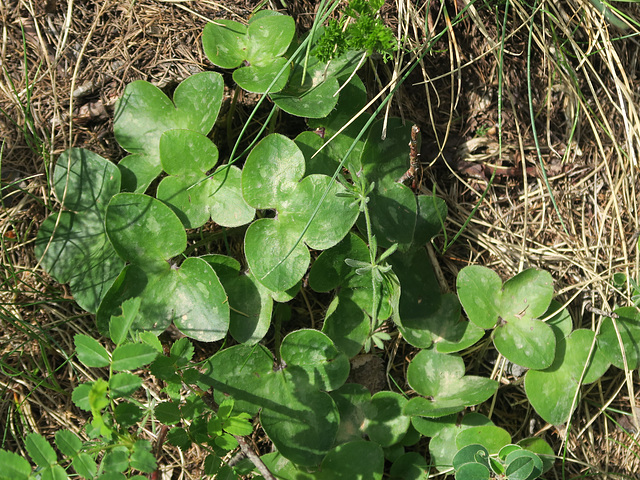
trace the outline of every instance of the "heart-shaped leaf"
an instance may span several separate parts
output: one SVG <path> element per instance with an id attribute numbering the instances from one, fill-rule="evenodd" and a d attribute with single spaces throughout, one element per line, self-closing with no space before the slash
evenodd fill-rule
<path id="1" fill-rule="evenodd" d="M 339 388 L 347 378 L 349 367 L 348 359 L 337 350 L 329 338 L 316 330 L 299 330 L 288 335 L 283 339 L 281 347 L 282 364 L 274 367 L 272 355 L 265 347 L 240 345 L 223 350 L 209 359 L 203 381 L 213 387 L 218 402 L 226 394 L 234 397 L 236 410 L 254 414 L 260 410 L 261 424 L 282 455 L 295 463 L 303 465 L 318 465 L 324 456 L 331 448 L 338 429 L 339 418 L 338 409 L 329 395 L 323 391 Z"/>
<path id="2" fill-rule="evenodd" d="M 161 332 L 172 322 L 186 335 L 201 341 L 216 341 L 226 336 L 229 323 L 229 307 L 226 294 L 213 269 L 204 260 L 197 258 L 187 258 L 179 268 L 173 268 L 168 262 L 171 258 L 182 253 L 186 247 L 186 234 L 179 219 L 171 209 L 160 201 L 142 194 L 122 193 L 113 197 L 106 212 L 106 229 L 112 244 L 122 257 L 131 262 L 120 275 L 107 294 L 98 313 L 98 324 L 103 330 L 107 328 L 110 317 L 118 314 L 122 304 L 128 298 L 141 297 L 139 312 L 133 323 L 133 329 Z"/>
<path id="3" fill-rule="evenodd" d="M 287 82 L 289 68 L 285 68 L 288 62 L 284 56 L 295 34 L 295 24 L 292 17 L 263 11 L 251 18 L 248 27 L 231 20 L 220 19 L 206 25 L 203 32 L 203 44 L 204 52 L 212 63 L 223 68 L 237 68 L 245 61 L 245 65 L 233 72 L 233 80 L 245 90 L 257 93 L 276 92 L 282 90 Z"/>
<path id="4" fill-rule="evenodd" d="M 497 274 L 489 269 L 479 266 L 464 267 L 457 279 L 458 296 L 470 320 L 481 328 L 491 328 L 499 321 L 494 334 L 494 343 L 499 352 L 512 362 L 527 368 L 542 369 L 548 367 L 553 360 L 556 340 L 553 330 L 549 325 L 536 319 L 547 311 L 553 294 L 553 282 L 549 272 L 533 269 L 525 270 L 503 284 Z"/>
<path id="5" fill-rule="evenodd" d="M 220 166 L 210 178 L 206 173 L 217 164 L 218 152 L 216 147 L 205 135 L 189 130 L 170 130 L 161 135 L 159 151 L 163 169 L 171 175 L 162 180 L 158 186 L 157 197 L 172 208 L 186 228 L 196 228 L 205 224 L 210 218 L 221 226 L 236 227 L 249 223 L 255 215 L 255 210 L 247 205 L 242 196 L 240 169 L 234 166 Z"/>
<path id="6" fill-rule="evenodd" d="M 580 380 L 589 362 L 589 354 L 593 343 L 595 332 L 584 329 L 574 331 L 567 337 L 558 342 L 554 361 L 551 366 L 544 370 L 529 370 L 525 377 L 525 391 L 531 404 L 539 415 L 546 421 L 554 425 L 561 425 L 568 421 L 571 414 L 577 405 L 579 397 L 575 395 L 581 384 Z M 600 364 L 599 360 L 593 368 L 601 375 L 609 364 Z M 592 372 L 590 380 L 596 376 Z"/>
<path id="7" fill-rule="evenodd" d="M 160 89 L 145 81 L 135 81 L 127 85 L 122 96 L 116 104 L 114 118 L 114 133 L 117 141 L 130 155 L 124 158 L 118 166 L 122 172 L 124 190 L 134 192 L 144 192 L 150 184 L 162 171 L 159 152 L 160 138 L 165 131 L 175 129 L 187 129 L 206 135 L 212 128 L 221 106 L 223 97 L 223 80 L 220 74 L 213 72 L 203 72 L 189 77 L 175 89 L 172 102 Z"/>
<path id="8" fill-rule="evenodd" d="M 324 175 L 314 175 L 302 178 L 305 167 L 303 155 L 292 141 L 281 135 L 273 134 L 262 140 L 251 152 L 244 166 L 242 177 L 243 195 L 248 204 L 257 209 L 274 208 L 278 211 L 276 218 L 262 218 L 252 223 L 245 235 L 245 254 L 250 268 L 258 280 L 271 290 L 280 291 L 293 287 L 302 277 L 308 268 L 310 257 L 306 244 L 313 249 L 327 249 L 338 243 L 348 233 L 358 214 L 357 206 L 352 206 L 348 199 L 337 195 L 346 191 L 343 186 Z"/>
<path id="9" fill-rule="evenodd" d="M 457 289 L 457 293 L 460 300 L 470 321 L 484 329 L 488 329 L 493 328 L 500 316 L 500 305 L 502 286 L 502 281 L 496 272 L 490 269 L 480 266 L 471 265 L 464 268 L 460 271 L 456 280 Z"/>
<path id="10" fill-rule="evenodd" d="M 104 212 L 109 201 L 120 189 L 120 173 L 114 164 L 96 154 L 84 149 L 72 148 L 62 153 L 57 161 L 53 177 L 54 190 L 65 211 L 49 216 L 40 227 L 35 244 L 35 254 L 42 259 L 42 266 L 60 283 L 69 283 L 75 299 L 82 308 L 90 312 L 96 312 L 102 299 L 124 266 L 124 262 L 117 254 L 107 239 L 104 226 Z"/>
<path id="11" fill-rule="evenodd" d="M 461 357 L 438 353 L 432 349 L 420 351 L 409 365 L 407 372 L 407 381 L 416 392 L 424 396 L 411 398 L 404 411 L 405 415 L 417 415 L 429 417 L 438 417 L 461 411 L 466 407 L 479 404 L 488 399 L 498 389 L 498 382 L 487 378 L 472 376 L 465 376 L 464 362 Z"/>

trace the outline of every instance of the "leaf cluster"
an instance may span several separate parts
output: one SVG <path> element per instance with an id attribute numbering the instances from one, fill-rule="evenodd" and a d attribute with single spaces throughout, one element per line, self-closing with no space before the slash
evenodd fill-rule
<path id="1" fill-rule="evenodd" d="M 313 37 L 297 40 L 290 18 L 270 12 L 256 15 L 247 27 L 227 20 L 206 26 L 203 38 L 206 53 L 216 66 L 235 69 L 233 78 L 242 88 L 267 94 L 281 111 L 307 118 L 309 129 L 293 139 L 261 129 L 245 155 L 221 159 L 210 135 L 223 101 L 223 80 L 219 73 L 205 72 L 182 81 L 171 99 L 147 81 L 129 83 L 116 107 L 115 130 L 117 140 L 129 154 L 117 165 L 84 149 L 69 149 L 58 158 L 52 181 L 62 208 L 44 221 L 35 243 L 45 269 L 61 282 L 68 282 L 79 305 L 96 315 L 98 330 L 110 339 L 109 345 L 83 333 L 73 337 L 78 358 L 86 367 L 107 370 L 107 376 L 74 388 L 72 402 L 92 417 L 81 438 L 61 431 L 54 440 L 63 460 L 40 434 L 26 436 L 25 447 L 38 472 L 20 455 L 0 450 L 1 479 L 67 478 L 75 472 L 83 478 L 114 480 L 154 472 L 163 439 L 183 451 L 195 444 L 207 452 L 204 473 L 230 479 L 266 468 L 279 478 L 325 480 L 337 478 L 428 478 L 429 466 L 413 447 L 427 436 L 431 466 L 442 472 L 454 468 L 457 478 L 537 478 L 551 467 L 551 448 L 541 437 L 513 441 L 511 434 L 483 415 L 468 411 L 499 393 L 500 382 L 468 372 L 460 351 L 492 342 L 504 361 L 522 367 L 526 397 L 541 419 L 556 425 L 570 420 L 583 385 L 595 382 L 611 366 L 634 369 L 640 365 L 640 315 L 634 307 L 618 307 L 598 332 L 573 328 L 571 317 L 555 300 L 551 274 L 530 268 L 505 281 L 487 267 L 469 265 L 458 274 L 455 293 L 442 293 L 425 245 L 441 232 L 448 210 L 437 194 L 418 195 L 400 181 L 408 169 L 407 143 L 420 141 L 400 119 L 378 120 L 368 113 L 353 119 L 366 102 L 367 92 L 355 72 L 359 49 L 370 50 L 380 2 L 351 1 L 344 16 L 357 20 L 344 30 L 365 43 L 348 40 L 330 63 L 316 53 L 298 58 Z M 412 395 L 390 390 L 375 392 L 346 380 L 363 353 L 385 349 L 399 336 L 416 351 L 405 373 Z M 319 330 L 303 328 L 282 336 L 283 306 L 297 295 L 307 274 L 310 289 L 333 294 Z M 277 451 L 232 467 L 221 460 L 253 432 L 258 421 Z M 237 258 L 206 249 L 213 242 L 206 224 L 217 224 L 215 235 L 237 232 L 244 236 L 242 252 Z M 223 343 L 214 355 L 198 364 L 191 339 Z M 147 374 L 163 382 L 162 401 L 151 397 L 143 384 Z M 170 345 L 163 345 L 157 336 L 172 325 L 184 335 Z M 204 255 L 192 256 L 186 232 L 196 229 Z M 154 449 L 144 433 L 149 426 L 159 434 Z M 258 47 L 270 36 L 276 39 L 266 51 Z"/>
<path id="2" fill-rule="evenodd" d="M 314 51 L 315 55 L 322 61 L 327 61 L 340 56 L 349 50 L 364 51 L 370 55 L 375 52 L 381 55 L 384 62 L 390 59 L 397 46 L 396 40 L 392 32 L 382 21 L 379 16 L 379 11 L 383 4 L 383 0 L 370 1 L 356 0 L 351 0 L 344 10 L 342 20 L 330 19 L 316 45 Z"/>

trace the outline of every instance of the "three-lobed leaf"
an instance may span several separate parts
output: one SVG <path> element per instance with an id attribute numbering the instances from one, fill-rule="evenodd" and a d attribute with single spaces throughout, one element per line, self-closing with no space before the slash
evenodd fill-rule
<path id="1" fill-rule="evenodd" d="M 290 69 L 287 65 L 288 61 L 284 56 L 295 34 L 295 23 L 291 17 L 278 14 L 274 12 L 263 11 L 251 17 L 248 27 L 232 20 L 220 19 L 206 25 L 203 32 L 203 44 L 204 52 L 212 63 L 223 68 L 237 68 L 233 74 L 233 79 L 239 86 L 248 91 L 258 93 L 276 92 L 282 90 L 286 85 Z"/>
<path id="2" fill-rule="evenodd" d="M 476 405 L 488 399 L 498 389 L 498 382 L 484 377 L 465 375 L 465 368 L 462 358 L 451 355 L 439 353 L 432 349 L 420 351 L 414 358 L 407 369 L 407 381 L 415 391 L 424 396 L 412 398 L 404 409 L 404 415 L 418 415 L 428 417 L 440 417 L 463 410 L 467 406 Z"/>
<path id="3" fill-rule="evenodd" d="M 117 141 L 130 155 L 124 158 L 118 166 L 122 173 L 124 190 L 132 192 L 144 192 L 150 184 L 162 171 L 159 152 L 160 138 L 165 131 L 176 129 L 187 129 L 206 135 L 212 128 L 221 106 L 223 97 L 223 80 L 220 74 L 213 72 L 204 72 L 190 76 L 175 89 L 172 101 L 158 88 L 148 82 L 140 80 L 128 84 L 122 96 L 116 104 L 114 118 L 114 133 Z"/>
<path id="4" fill-rule="evenodd" d="M 553 360 L 556 346 L 556 339 L 553 329 L 547 324 L 537 319 L 548 310 L 553 294 L 553 280 L 548 272 L 535 269 L 529 269 L 521 272 L 503 284 L 499 276 L 489 268 L 478 266 L 468 266 L 461 271 L 456 281 L 459 298 L 470 320 L 479 327 L 487 329 L 496 326 L 494 334 L 494 343 L 498 351 L 512 362 L 527 368 L 543 369 L 549 366 Z"/>
<path id="5" fill-rule="evenodd" d="M 302 277 L 309 266 L 310 256 L 307 246 L 314 249 L 328 249 L 345 237 L 357 218 L 358 210 L 345 198 L 338 195 L 346 191 L 343 186 L 324 175 L 313 175 L 302 178 L 305 170 L 304 157 L 294 142 L 281 135 L 272 134 L 261 141 L 250 153 L 242 173 L 242 185 L 244 198 L 253 208 L 260 209 L 275 208 L 278 213 L 276 218 L 262 218 L 252 223 L 245 234 L 245 253 L 250 269 L 258 280 L 271 290 L 282 291 L 293 287 Z"/>

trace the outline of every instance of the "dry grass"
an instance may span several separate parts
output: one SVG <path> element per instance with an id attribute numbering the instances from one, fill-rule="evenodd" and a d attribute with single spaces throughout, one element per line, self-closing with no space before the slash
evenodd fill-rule
<path id="1" fill-rule="evenodd" d="M 638 57 L 637 24 L 622 32 L 608 25 L 592 4 L 571 0 L 541 4 L 532 22 L 530 5 L 510 2 L 503 40 L 504 3 L 428 3 L 397 0 L 384 7 L 383 16 L 403 40 L 403 47 L 419 54 L 425 43 L 442 34 L 395 97 L 388 113 L 422 125 L 424 161 L 428 162 L 424 187 L 444 197 L 449 207 L 447 242 L 463 230 L 457 242 L 444 250 L 445 239 L 437 239 L 440 266 L 451 288 L 457 271 L 470 262 L 495 268 L 505 279 L 532 265 L 552 271 L 559 299 L 569 307 L 575 326 L 598 330 L 602 317 L 585 309 L 586 301 L 605 311 L 630 303 L 629 287 L 614 286 L 615 272 L 638 279 L 638 156 L 640 152 L 637 65 Z M 149 0 L 134 2 L 33 2 L 29 0 L 6 0 L 0 4 L 2 23 L 0 89 L 0 129 L 3 208 L 0 212 L 1 266 L 0 309 L 2 329 L 0 338 L 3 446 L 21 452 L 23 432 L 36 431 L 48 436 L 61 427 L 79 431 L 86 419 L 69 400 L 73 386 L 101 372 L 88 371 L 70 357 L 74 333 L 94 331 L 92 319 L 74 307 L 64 286 L 55 285 L 41 270 L 31 248 L 38 226 L 55 204 L 46 178 L 57 155 L 70 145 L 83 146 L 115 161 L 123 156 L 112 135 L 111 106 L 128 82 L 142 78 L 168 90 L 190 74 L 212 68 L 202 53 L 199 37 L 206 20 L 218 17 L 245 20 L 258 2 L 169 2 Z M 583 395 L 569 431 L 542 424 L 533 411 L 524 408 L 522 388 L 509 388 L 493 409 L 495 422 L 526 437 L 530 427 L 567 455 L 549 478 L 575 477 L 583 473 L 598 478 L 634 477 L 640 469 L 636 438 L 615 424 L 637 403 L 637 375 L 612 369 Z M 196 452 L 188 459 L 168 450 L 167 463 L 175 478 L 197 478 Z M 407 55 L 377 73 L 383 82 L 393 83 L 413 56 Z M 287 2 L 302 28 L 309 27 L 313 9 L 309 2 Z M 407 352 L 397 354 L 394 369 L 406 369 Z M 636 4 L 623 5 L 631 17 L 640 18 Z M 451 22 L 464 7 L 467 11 L 460 22 Z"/>

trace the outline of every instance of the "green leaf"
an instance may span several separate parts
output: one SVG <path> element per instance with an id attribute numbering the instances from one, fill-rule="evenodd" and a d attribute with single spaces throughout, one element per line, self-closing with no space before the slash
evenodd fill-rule
<path id="1" fill-rule="evenodd" d="M 543 461 L 535 454 L 527 450 L 516 450 L 507 455 L 505 460 L 506 468 L 506 473 L 509 479 L 520 480 L 532 480 L 538 478 L 543 472 Z"/>
<path id="2" fill-rule="evenodd" d="M 41 480 L 68 480 L 69 478 L 64 468 L 59 465 L 52 465 L 42 471 L 41 476 Z"/>
<path id="3" fill-rule="evenodd" d="M 133 447 L 130 459 L 130 464 L 132 468 L 139 470 L 145 473 L 150 473 L 157 469 L 157 463 L 155 458 L 151 451 L 151 443 L 146 440 L 137 440 L 133 446 Z"/>
<path id="4" fill-rule="evenodd" d="M 623 369 L 627 368 L 631 370 L 637 369 L 640 364 L 640 312 L 634 307 L 623 307 L 615 310 L 614 313 L 618 316 L 615 320 L 609 317 L 604 319 L 598 337 L 598 346 L 609 362 L 618 368 Z M 618 330 L 626 358 L 626 368 L 623 358 L 620 342 L 616 330 Z"/>
<path id="5" fill-rule="evenodd" d="M 249 154 L 242 173 L 242 185 L 244 198 L 255 209 L 275 208 L 278 212 L 277 218 L 262 218 L 252 223 L 245 234 L 245 254 L 250 268 L 257 280 L 271 290 L 280 291 L 293 287 L 304 275 L 309 265 L 310 255 L 305 244 L 314 249 L 326 249 L 335 245 L 346 236 L 358 215 L 357 207 L 349 205 L 349 200 L 337 195 L 346 191 L 343 186 L 324 175 L 313 175 L 302 178 L 305 167 L 303 155 L 294 143 L 284 136 L 273 134 L 262 140 Z"/>
<path id="6" fill-rule="evenodd" d="M 41 467 L 47 467 L 57 462 L 57 457 L 53 448 L 42 435 L 35 433 L 29 433 L 25 439 L 25 448 L 34 462 Z"/>
<path id="7" fill-rule="evenodd" d="M 419 249 L 414 252 L 394 255 L 391 259 L 391 263 L 401 285 L 401 292 L 399 304 L 399 317 L 395 321 L 405 339 L 412 345 L 422 348 L 428 348 L 435 342 L 439 350 L 444 347 L 448 352 L 461 350 L 471 345 L 481 338 L 485 332 L 461 319 L 461 310 L 460 305 L 454 294 L 440 294 L 440 287 L 425 249 Z"/>
<path id="8" fill-rule="evenodd" d="M 234 416 L 227 419 L 224 423 L 223 427 L 226 432 L 233 435 L 244 436 L 250 435 L 253 431 L 253 426 L 247 418 L 243 418 L 238 416 Z"/>
<path id="9" fill-rule="evenodd" d="M 120 373 L 110 376 L 109 382 L 110 398 L 113 399 L 132 395 L 142 384 L 142 378 L 130 373 Z"/>
<path id="10" fill-rule="evenodd" d="M 124 446 L 116 446 L 105 453 L 102 462 L 102 466 L 106 472 L 124 472 L 129 466 L 129 449 Z"/>
<path id="11" fill-rule="evenodd" d="M 287 335 L 282 341 L 281 356 L 287 367 L 278 366 L 275 370 L 272 356 L 265 347 L 238 345 L 221 351 L 209 359 L 203 381 L 213 387 L 219 404 L 225 393 L 232 396 L 235 401 L 234 411 L 256 414 L 260 409 L 261 423 L 267 434 L 281 453 L 292 461 L 304 465 L 317 465 L 332 446 L 338 427 L 339 416 L 337 408 L 331 397 L 320 390 L 338 388 L 346 379 L 349 367 L 346 357 L 339 353 L 331 341 L 321 332 L 310 330 L 300 330 Z"/>
<path id="12" fill-rule="evenodd" d="M 254 344 L 262 340 L 269 328 L 273 311 L 273 300 L 269 291 L 248 271 L 245 275 L 240 272 L 241 266 L 239 262 L 233 258 L 221 255 L 206 255 L 201 258 L 210 264 L 218 276 L 229 299 L 230 315 L 229 332 L 238 343 Z"/>
<path id="13" fill-rule="evenodd" d="M 55 442 L 58 448 L 62 454 L 68 457 L 72 457 L 76 455 L 82 447 L 82 441 L 75 434 L 68 430 L 58 430 L 55 435 Z"/>
<path id="14" fill-rule="evenodd" d="M 181 421 L 181 417 L 180 408 L 178 404 L 173 402 L 162 402 L 157 405 L 155 409 L 155 415 L 158 420 L 163 423 L 167 425 L 173 425 Z"/>
<path id="15" fill-rule="evenodd" d="M 464 268 L 460 271 L 456 280 L 457 290 L 458 296 L 470 321 L 484 329 L 489 329 L 493 327 L 499 319 L 500 313 L 500 304 L 502 285 L 502 281 L 496 272 L 485 267 L 472 265 Z"/>
<path id="16" fill-rule="evenodd" d="M 468 428 L 462 431 L 456 436 L 456 446 L 460 449 L 468 445 L 479 444 L 486 448 L 490 454 L 496 454 L 506 445 L 511 444 L 511 437 L 507 431 L 502 428 L 492 425 L 485 425 Z"/>
<path id="17" fill-rule="evenodd" d="M 28 479 L 31 473 L 31 466 L 27 460 L 18 454 L 4 450 L 0 450 L 0 465 L 2 465 L 2 469 L 0 469 L 0 480 L 24 480 Z"/>
<path id="18" fill-rule="evenodd" d="M 361 350 L 370 332 L 370 318 L 362 308 L 352 299 L 353 293 L 352 289 L 345 288 L 340 290 L 338 294 L 328 307 L 324 321 L 322 331 L 335 343 L 336 347 L 348 357 L 352 357 L 358 354 Z"/>
<path id="19" fill-rule="evenodd" d="M 74 388 L 72 395 L 72 400 L 75 405 L 79 408 L 86 411 L 90 411 L 91 409 L 89 402 L 89 393 L 93 385 L 93 382 L 81 384 Z"/>
<path id="20" fill-rule="evenodd" d="M 483 415 L 472 413 L 468 413 L 460 420 L 454 415 L 432 420 L 428 419 L 416 418 L 412 419 L 412 422 L 421 433 L 426 434 L 428 429 L 432 431 L 428 432 L 433 438 L 429 441 L 429 451 L 432 462 L 437 469 L 441 472 L 450 469 L 454 458 L 459 449 L 456 445 L 456 437 L 466 429 L 493 424 L 488 418 Z M 423 423 L 429 424 L 425 430 Z"/>
<path id="21" fill-rule="evenodd" d="M 112 367 L 114 371 L 127 370 L 133 370 L 148 364 L 152 362 L 157 357 L 158 353 L 153 347 L 145 344 L 132 343 L 118 346 L 112 353 Z"/>
<path id="22" fill-rule="evenodd" d="M 555 453 L 552 447 L 545 441 L 542 438 L 534 437 L 522 439 L 518 443 L 519 446 L 536 454 L 543 462 L 543 472 L 550 470 L 553 466 L 555 462 Z"/>
<path id="23" fill-rule="evenodd" d="M 105 348 L 96 340 L 84 334 L 76 334 L 74 337 L 74 343 L 79 360 L 85 365 L 89 367 L 104 367 L 110 364 L 110 360 L 109 355 Z"/>
<path id="24" fill-rule="evenodd" d="M 357 52 L 348 52 L 341 57 L 335 59 L 328 63 L 322 62 L 313 55 L 309 55 L 305 64 L 296 63 L 290 77 L 288 85 L 281 92 L 271 94 L 271 98 L 278 107 L 292 115 L 309 118 L 323 118 L 330 114 L 337 104 L 340 85 L 339 81 L 347 78 L 355 70 L 361 57 Z"/>
<path id="25" fill-rule="evenodd" d="M 182 224 L 175 214 L 166 205 L 150 196 L 131 193 L 121 193 L 112 198 L 106 212 L 106 231 L 112 244 L 120 256 L 130 262 L 137 265 L 144 265 L 151 262 L 165 261 L 183 252 L 186 245 L 186 234 Z"/>
<path id="26" fill-rule="evenodd" d="M 350 480 L 358 478 L 377 480 L 381 480 L 383 475 L 384 467 L 384 455 L 381 447 L 374 443 L 360 440 L 340 445 L 337 446 L 328 453 L 322 462 L 321 473 L 317 475 L 318 480 L 328 480 L 337 479 Z"/>
<path id="27" fill-rule="evenodd" d="M 356 440 L 361 440 L 364 433 L 362 430 L 366 417 L 365 410 L 370 402 L 371 395 L 368 389 L 362 385 L 353 383 L 346 383 L 336 390 L 329 392 L 338 409 L 340 417 L 340 425 L 335 440 L 335 444 L 341 444 Z"/>
<path id="28" fill-rule="evenodd" d="M 144 411 L 138 406 L 134 404 L 127 402 L 120 402 L 114 409 L 114 417 L 117 423 L 122 427 L 126 428 L 134 425 L 142 419 Z"/>
<path id="29" fill-rule="evenodd" d="M 567 337 L 558 342 L 554 361 L 551 366 L 544 370 L 529 370 L 525 377 L 525 391 L 531 404 L 539 415 L 546 421 L 554 425 L 560 425 L 566 422 L 577 405 L 579 398 L 576 394 L 580 386 L 580 379 L 583 373 L 588 366 L 589 354 L 595 333 L 585 329 L 580 329 L 574 331 Z"/>
<path id="30" fill-rule="evenodd" d="M 238 441 L 231 435 L 227 433 L 222 433 L 221 435 L 217 436 L 214 440 L 215 445 L 221 448 L 226 451 L 230 451 L 238 448 Z"/>
<path id="31" fill-rule="evenodd" d="M 111 197 L 120 191 L 120 173 L 113 163 L 87 150 L 74 148 L 63 152 L 57 160 L 53 175 L 54 189 L 58 198 L 65 201 L 62 206 L 66 210 L 50 216 L 42 223 L 35 242 L 35 255 L 42 260 L 42 264 L 45 270 L 61 283 L 69 283 L 74 298 L 83 309 L 95 313 L 104 295 L 124 266 L 124 261 L 118 257 L 106 237 L 104 227 L 104 212 Z"/>
<path id="32" fill-rule="evenodd" d="M 127 480 L 125 476 L 121 473 L 117 472 L 113 471 L 115 472 L 107 472 L 99 476 L 97 480 Z"/>
<path id="33" fill-rule="evenodd" d="M 171 358 L 175 361 L 178 366 L 183 366 L 187 365 L 189 361 L 193 358 L 194 352 L 194 347 L 191 341 L 188 338 L 184 337 L 179 339 L 171 346 L 170 353 Z"/>
<path id="34" fill-rule="evenodd" d="M 491 473 L 488 467 L 482 464 L 478 463 L 468 463 L 461 466 L 459 470 L 456 471 L 455 478 L 457 480 L 489 480 L 491 477 Z"/>
<path id="35" fill-rule="evenodd" d="M 102 303 L 97 318 L 99 325 L 114 312 L 118 310 L 124 300 L 138 296 L 142 298 L 139 315 L 134 324 L 134 328 L 150 330 L 160 333 L 172 322 L 185 334 L 201 341 L 217 341 L 226 335 L 229 323 L 229 307 L 224 290 L 213 269 L 202 259 L 191 257 L 185 260 L 179 269 L 172 268 L 165 262 L 140 267 L 133 265 L 127 266 Z"/>
<path id="36" fill-rule="evenodd" d="M 163 178 L 158 187 L 157 198 L 171 207 L 187 229 L 201 227 L 210 219 L 222 226 L 235 227 L 250 223 L 256 212 L 243 200 L 241 188 L 241 171 L 237 167 L 227 165 L 219 167 L 212 175 L 207 174 L 217 162 L 218 150 L 207 136 L 189 130 L 169 130 L 163 134 L 160 140 L 160 156 L 163 168 L 170 176 Z"/>
<path id="37" fill-rule="evenodd" d="M 456 356 L 441 354 L 433 350 L 422 350 L 414 357 L 407 370 L 407 380 L 413 389 L 425 397 L 415 397 L 411 399 L 404 409 L 404 415 L 418 415 L 430 417 L 436 417 L 443 416 L 463 410 L 467 406 L 477 405 L 488 399 L 498 389 L 498 382 L 487 378 L 465 375 L 465 369 L 463 359 Z"/>
<path id="38" fill-rule="evenodd" d="M 97 467 L 96 463 L 90 455 L 86 453 L 81 453 L 72 460 L 72 465 L 73 467 L 79 475 L 85 478 L 94 478 L 97 473 Z"/>
<path id="39" fill-rule="evenodd" d="M 375 394 L 364 408 L 365 420 L 363 427 L 363 431 L 369 436 L 370 440 L 375 442 L 383 447 L 387 447 L 396 444 L 402 440 L 410 424 L 410 417 L 403 415 L 403 409 L 409 401 L 398 393 L 382 391 Z"/>
<path id="40" fill-rule="evenodd" d="M 171 444 L 180 448 L 184 451 L 190 448 L 192 443 L 187 432 L 184 428 L 180 427 L 173 427 L 167 434 L 167 441 Z"/>
<path id="41" fill-rule="evenodd" d="M 454 470 L 458 470 L 463 465 L 469 463 L 481 463 L 489 468 L 489 451 L 481 444 L 467 444 L 459 449 L 459 451 L 454 456 L 452 464 Z M 459 437 L 464 431 L 457 436 Z M 483 427 L 475 427 L 479 429 Z"/>
<path id="42" fill-rule="evenodd" d="M 391 480 L 427 480 L 429 476 L 429 467 L 423 455 L 416 452 L 409 452 L 404 454 L 394 461 L 389 472 Z"/>
<path id="43" fill-rule="evenodd" d="M 458 295 L 471 321 L 483 328 L 492 328 L 499 319 L 494 336 L 494 343 L 499 352 L 512 362 L 527 368 L 543 369 L 549 366 L 553 360 L 556 343 L 556 337 L 551 327 L 537 319 L 547 311 L 553 294 L 553 283 L 549 272 L 533 269 L 525 270 L 503 284 L 495 272 L 481 266 L 470 266 L 464 268 L 460 273 L 457 280 Z"/>
<path id="44" fill-rule="evenodd" d="M 144 192 L 155 177 L 161 173 L 159 150 L 160 137 L 165 131 L 175 129 L 187 129 L 206 135 L 212 128 L 221 106 L 223 97 L 223 80 L 220 74 L 213 72 L 204 72 L 187 77 L 174 91 L 173 102 L 159 89 L 146 81 L 135 81 L 127 85 L 122 96 L 116 104 L 114 116 L 114 133 L 119 144 L 128 152 L 133 153 L 121 161 L 119 167 L 123 174 L 123 186 L 126 191 Z"/>
<path id="45" fill-rule="evenodd" d="M 276 92 L 280 90 L 286 85 L 289 69 L 285 69 L 284 73 L 277 79 L 277 74 L 288 63 L 287 59 L 282 57 L 285 53 L 295 34 L 295 25 L 292 17 L 281 15 L 262 15 L 251 20 L 248 27 L 231 20 L 220 19 L 206 25 L 203 32 L 203 45 L 205 53 L 212 63 L 223 68 L 237 68 L 244 60 L 247 64 L 236 70 L 233 74 L 234 81 L 244 89 L 248 91 L 257 93 Z M 275 80 L 275 84 L 270 90 L 269 87 Z"/>
<path id="46" fill-rule="evenodd" d="M 88 393 L 88 398 L 90 407 L 95 416 L 101 410 L 109 404 L 106 394 L 108 390 L 108 383 L 100 378 L 91 384 L 91 387 Z"/>
<path id="47" fill-rule="evenodd" d="M 118 316 L 112 316 L 109 325 L 109 329 L 110 337 L 115 344 L 118 345 L 122 344 L 126 338 L 128 333 L 139 310 L 141 299 L 139 298 L 132 298 L 122 303 L 122 315 Z"/>
<path id="48" fill-rule="evenodd" d="M 387 248 L 396 242 L 401 250 L 406 250 L 412 245 L 417 218 L 418 208 L 415 194 L 408 187 L 396 182 L 409 168 L 408 161 L 408 149 L 407 145 L 410 139 L 410 127 L 403 125 L 400 119 L 391 119 L 388 123 L 385 141 L 380 140 L 382 134 L 383 122 L 378 120 L 371 128 L 362 153 L 362 164 L 364 177 L 369 184 L 375 183 L 375 187 L 369 196 L 368 208 L 370 212 L 373 232 L 377 239 L 380 247 Z M 358 225 L 362 232 L 364 226 L 361 219 Z M 380 163 L 381 158 L 386 160 Z"/>

